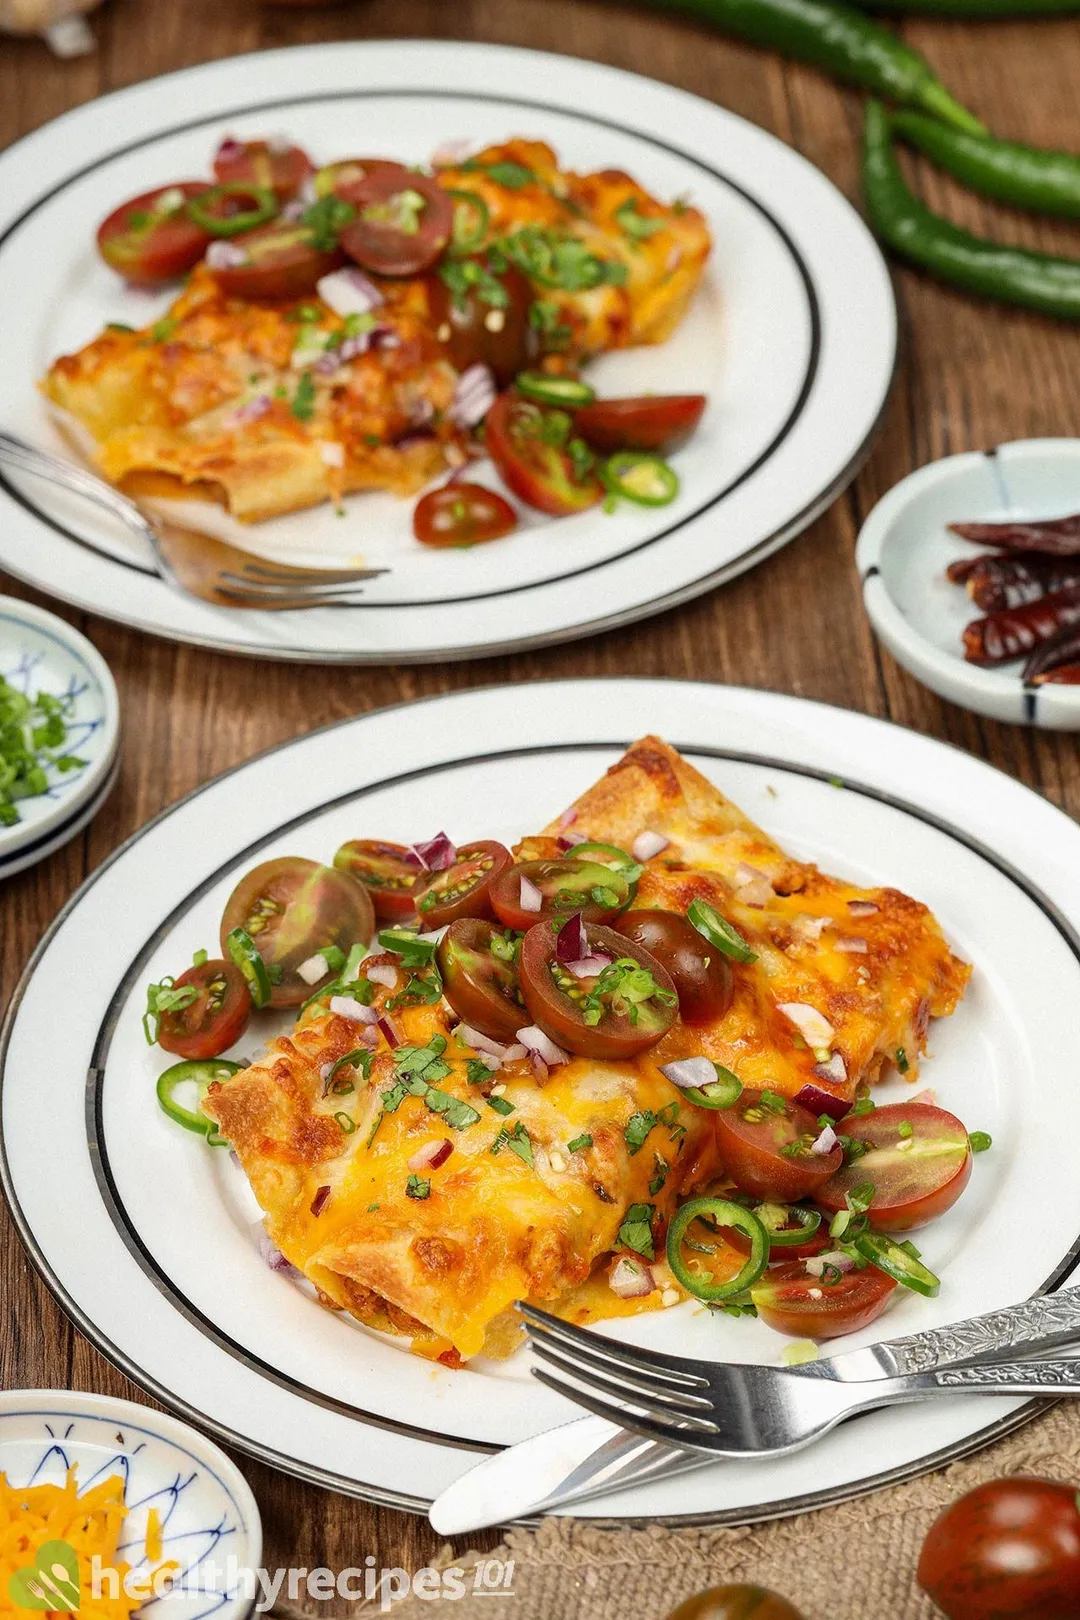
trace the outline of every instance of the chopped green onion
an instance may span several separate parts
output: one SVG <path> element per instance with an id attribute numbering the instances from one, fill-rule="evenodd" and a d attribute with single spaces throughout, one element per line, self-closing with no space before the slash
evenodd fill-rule
<path id="1" fill-rule="evenodd" d="M 940 1280 L 920 1261 L 887 1236 L 867 1231 L 855 1240 L 855 1247 L 864 1258 L 898 1283 L 927 1297 L 936 1297 L 940 1288 Z"/>
<path id="2" fill-rule="evenodd" d="M 988 1132 L 976 1131 L 969 1134 L 969 1146 L 972 1153 L 977 1154 L 989 1150 L 992 1146 L 992 1138 Z"/>

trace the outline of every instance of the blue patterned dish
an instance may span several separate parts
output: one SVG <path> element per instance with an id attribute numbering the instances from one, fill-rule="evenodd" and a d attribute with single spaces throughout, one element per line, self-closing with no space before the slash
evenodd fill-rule
<path id="1" fill-rule="evenodd" d="M 63 1482 L 68 1466 L 76 1465 L 78 1486 L 83 1489 L 115 1473 L 122 1474 L 129 1511 L 119 1549 L 134 1571 L 149 1569 L 143 1547 L 149 1510 L 156 1507 L 162 1525 L 163 1559 L 177 1561 L 181 1570 L 168 1594 L 142 1605 L 138 1620 L 242 1620 L 251 1608 L 254 1576 L 260 1565 L 262 1550 L 261 1522 L 254 1498 L 240 1471 L 214 1444 L 180 1421 L 145 1406 L 102 1396 L 50 1390 L 0 1391 L 0 1470 L 13 1486 Z"/>

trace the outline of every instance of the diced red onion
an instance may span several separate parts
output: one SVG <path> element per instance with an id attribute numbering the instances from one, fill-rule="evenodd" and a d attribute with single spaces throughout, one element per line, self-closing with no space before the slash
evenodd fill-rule
<path id="1" fill-rule="evenodd" d="M 336 372 L 341 364 L 341 354 L 340 350 L 319 351 L 318 358 L 314 360 L 313 368 L 318 375 L 329 376 Z M 293 363 L 296 363 L 297 353 L 300 354 L 302 364 L 308 364 L 307 354 L 311 351 L 294 351 Z"/>
<path id="2" fill-rule="evenodd" d="M 597 978 L 611 963 L 613 959 L 605 953 L 593 953 L 587 956 L 565 964 L 567 971 L 577 978 Z"/>
<path id="3" fill-rule="evenodd" d="M 483 1063 L 490 1071 L 495 1072 L 501 1067 L 501 1058 L 490 1052 L 482 1052 L 479 1056 L 479 1061 Z"/>
<path id="4" fill-rule="evenodd" d="M 457 857 L 456 848 L 444 832 L 439 832 L 432 839 L 415 843 L 411 849 L 423 868 L 428 871 L 444 871 L 454 865 Z"/>
<path id="5" fill-rule="evenodd" d="M 848 1272 L 853 1269 L 855 1262 L 847 1255 L 840 1251 L 832 1251 L 820 1255 L 808 1257 L 804 1262 L 805 1269 L 809 1275 L 820 1278 L 824 1275 L 826 1267 L 832 1267 L 842 1272 Z"/>
<path id="6" fill-rule="evenodd" d="M 372 982 L 383 986 L 391 990 L 396 988 L 398 981 L 398 970 L 388 963 L 377 963 L 369 968 L 364 969 L 366 977 Z"/>
<path id="7" fill-rule="evenodd" d="M 232 421 L 238 424 L 258 420 L 270 411 L 272 404 L 271 398 L 265 394 L 258 394 L 237 408 L 232 414 Z"/>
<path id="8" fill-rule="evenodd" d="M 804 1003 L 791 1002 L 778 1004 L 778 1010 L 795 1026 L 811 1048 L 817 1050 L 830 1047 L 836 1032 L 831 1024 L 816 1008 Z"/>
<path id="9" fill-rule="evenodd" d="M 838 1051 L 834 1050 L 829 1056 L 827 1061 L 815 1064 L 813 1072 L 820 1078 L 836 1084 L 844 1084 L 848 1077 L 846 1063 L 842 1054 Z"/>
<path id="10" fill-rule="evenodd" d="M 378 1014 L 374 1008 L 365 1005 L 352 997 L 344 996 L 332 996 L 328 1007 L 332 1013 L 356 1023 L 371 1025 L 378 1022 Z"/>
<path id="11" fill-rule="evenodd" d="M 331 1189 L 329 1185 L 323 1185 L 318 1188 L 310 1207 L 311 1214 L 316 1217 L 320 1215 L 330 1197 Z"/>
<path id="12" fill-rule="evenodd" d="M 452 167 L 456 166 L 469 155 L 473 148 L 473 142 L 467 139 L 456 139 L 446 141 L 439 146 L 432 155 L 431 161 L 433 166 L 440 167 Z"/>
<path id="13" fill-rule="evenodd" d="M 542 1082 L 547 1080 L 549 1072 L 548 1066 L 538 1052 L 532 1050 L 529 1054 L 530 1064 L 537 1079 Z"/>
<path id="14" fill-rule="evenodd" d="M 543 896 L 540 889 L 523 873 L 520 878 L 519 903 L 521 910 L 531 913 L 538 913 L 542 910 L 543 902 Z"/>
<path id="15" fill-rule="evenodd" d="M 910 1103 L 923 1104 L 930 1106 L 936 1106 L 937 1102 L 937 1092 L 932 1088 L 924 1088 L 910 1098 Z"/>
<path id="16" fill-rule="evenodd" d="M 878 913 L 880 908 L 876 903 L 864 900 L 849 900 L 847 903 L 848 909 L 853 916 L 868 916 Z"/>
<path id="17" fill-rule="evenodd" d="M 501 1059 L 504 1058 L 509 1048 L 505 1045 L 495 1040 L 472 1026 L 463 1023 L 458 1026 L 456 1033 L 457 1038 L 481 1053 L 485 1052 Z"/>
<path id="18" fill-rule="evenodd" d="M 617 1259 L 612 1265 L 608 1279 L 611 1290 L 621 1299 L 627 1299 L 646 1296 L 655 1290 L 656 1285 L 651 1269 L 639 1262 L 624 1256 Z"/>
<path id="19" fill-rule="evenodd" d="M 335 271 L 323 277 L 317 282 L 316 290 L 320 298 L 337 314 L 343 318 L 352 315 L 369 314 L 384 303 L 384 296 L 377 286 L 358 268 L 347 267 Z"/>
<path id="20" fill-rule="evenodd" d="M 556 841 L 560 850 L 567 851 L 588 840 L 587 834 L 580 832 L 571 832 L 558 835 Z"/>
<path id="21" fill-rule="evenodd" d="M 715 1083 L 717 1079 L 716 1069 L 711 1060 L 703 1056 L 697 1056 L 674 1061 L 661 1067 L 660 1072 L 673 1084 L 681 1088 L 701 1088 Z"/>
<path id="22" fill-rule="evenodd" d="M 460 427 L 470 428 L 481 422 L 497 399 L 497 389 L 494 377 L 489 367 L 479 362 L 466 369 L 458 380 L 448 413 L 451 419 Z"/>
<path id="23" fill-rule="evenodd" d="M 636 862 L 646 862 L 660 853 L 669 846 L 670 840 L 657 832 L 645 830 L 634 839 L 631 848 L 631 852 Z"/>
<path id="24" fill-rule="evenodd" d="M 402 1038 L 390 1019 L 382 1015 L 377 1015 L 377 1021 L 378 1027 L 393 1050 L 402 1044 Z"/>
<path id="25" fill-rule="evenodd" d="M 763 909 L 775 896 L 775 891 L 767 874 L 746 863 L 740 862 L 735 871 L 736 897 L 740 902 L 754 909 Z"/>
<path id="26" fill-rule="evenodd" d="M 794 919 L 792 925 L 793 930 L 800 939 L 816 941 L 825 929 L 831 925 L 832 919 L 825 917 L 816 917 L 799 916 Z"/>
<path id="27" fill-rule="evenodd" d="M 824 1113 L 830 1115 L 834 1120 L 842 1118 L 849 1110 L 850 1105 L 846 1099 L 840 1098 L 812 1084 L 808 1084 L 803 1086 L 794 1098 L 795 1103 L 805 1108 L 816 1116 Z"/>
<path id="28" fill-rule="evenodd" d="M 555 1066 L 569 1062 L 569 1055 L 544 1033 L 539 1027 L 534 1025 L 521 1028 L 516 1033 L 517 1039 L 529 1052 L 537 1055 L 547 1065 Z"/>
<path id="29" fill-rule="evenodd" d="M 528 1056 L 528 1050 L 522 1043 L 516 1043 L 505 1049 L 502 1060 L 503 1064 L 518 1061 Z"/>
<path id="30" fill-rule="evenodd" d="M 415 1152 L 407 1161 L 407 1167 L 411 1172 L 419 1173 L 429 1169 L 437 1169 L 449 1158 L 453 1151 L 453 1143 L 446 1138 L 429 1142 Z"/>
<path id="31" fill-rule="evenodd" d="M 381 326 L 374 329 L 369 335 L 370 347 L 377 349 L 393 349 L 401 346 L 401 337 L 394 328 L 387 326 Z"/>
<path id="32" fill-rule="evenodd" d="M 581 912 L 575 912 L 566 919 L 556 938 L 556 957 L 561 962 L 567 963 L 581 959 L 590 954 L 584 921 Z"/>
<path id="33" fill-rule="evenodd" d="M 234 268 L 244 265 L 248 262 L 247 250 L 235 242 L 219 239 L 210 243 L 205 255 L 205 261 L 209 269 L 225 269 Z"/>
<path id="34" fill-rule="evenodd" d="M 268 137 L 266 143 L 267 151 L 272 154 L 281 155 L 292 150 L 293 142 L 287 134 L 277 133 Z"/>
<path id="35" fill-rule="evenodd" d="M 855 936 L 839 937 L 835 943 L 837 951 L 849 954 L 868 954 L 868 941 L 864 938 Z"/>
<path id="36" fill-rule="evenodd" d="M 261 1258 L 270 1269 L 278 1273 L 296 1276 L 300 1275 L 298 1269 L 292 1265 L 262 1227 L 260 1226 L 256 1235 L 256 1245 Z"/>
<path id="37" fill-rule="evenodd" d="M 229 163 L 235 161 L 244 155 L 244 144 L 231 135 L 227 135 L 221 140 L 215 156 L 215 162 Z"/>
<path id="38" fill-rule="evenodd" d="M 574 807 L 572 807 L 563 812 L 558 823 L 560 829 L 564 830 L 570 827 L 578 818 L 579 811 Z"/>
<path id="39" fill-rule="evenodd" d="M 816 1155 L 827 1156 L 838 1146 L 838 1136 L 831 1125 L 826 1125 L 811 1146 L 810 1151 Z"/>
<path id="40" fill-rule="evenodd" d="M 301 219 L 310 204 L 298 196 L 289 201 L 281 211 L 280 219 L 292 223 Z"/>
<path id="41" fill-rule="evenodd" d="M 435 406 L 430 399 L 417 397 L 410 401 L 408 408 L 408 419 L 411 427 L 417 427 L 429 424 L 433 419 L 435 412 Z"/>
<path id="42" fill-rule="evenodd" d="M 327 466 L 339 469 L 345 465 L 345 446 L 336 441 L 322 441 L 317 445 L 321 461 Z"/>
<path id="43" fill-rule="evenodd" d="M 316 953 L 297 966 L 296 971 L 308 986 L 312 986 L 325 976 L 328 970 L 326 959 L 321 953 Z"/>
<path id="44" fill-rule="evenodd" d="M 345 339 L 336 351 L 331 352 L 336 355 L 337 364 L 342 365 L 367 352 L 371 346 L 371 333 L 362 333 Z"/>

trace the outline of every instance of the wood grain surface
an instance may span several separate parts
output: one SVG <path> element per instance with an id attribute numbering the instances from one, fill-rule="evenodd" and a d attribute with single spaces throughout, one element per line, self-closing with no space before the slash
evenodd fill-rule
<path id="1" fill-rule="evenodd" d="M 802 537 L 746 577 L 675 612 L 586 642 L 522 656 L 435 667 L 355 670 L 256 664 L 160 642 L 48 603 L 87 632 L 113 668 L 121 698 L 126 740 L 119 787 L 89 830 L 42 866 L 9 881 L 0 892 L 0 999 L 9 998 L 32 948 L 65 899 L 103 858 L 154 813 L 211 776 L 270 745 L 332 720 L 427 694 L 512 681 L 628 674 L 702 679 L 781 690 L 890 718 L 991 760 L 1074 814 L 1080 813 L 1080 762 L 1074 738 L 1004 727 L 948 706 L 918 685 L 876 645 L 864 615 L 851 554 L 859 524 L 874 502 L 899 479 L 931 458 L 1020 436 L 1080 434 L 1080 329 L 972 301 L 902 270 L 897 277 L 903 332 L 903 366 L 876 450 L 853 487 Z M 95 55 L 60 63 L 37 43 L 0 39 L 0 145 L 100 93 L 176 68 L 242 52 L 337 38 L 435 36 L 539 47 L 646 73 L 702 95 L 771 130 L 818 165 L 851 197 L 856 198 L 859 99 L 808 70 L 708 34 L 699 27 L 602 0 L 361 0 L 292 10 L 248 0 L 111 0 L 92 20 L 99 46 Z M 905 24 L 903 33 L 926 53 L 957 95 L 1007 137 L 1080 149 L 1080 25 L 1066 19 L 1046 22 Z M 345 1567 L 372 1553 L 383 1566 L 428 1563 L 439 1545 L 425 1522 L 306 1487 L 244 1462 L 266 1518 L 268 1564 Z M 143 1398 L 73 1330 L 36 1276 L 3 1210 L 0 1215 L 0 1385 L 74 1387 Z M 972 198 L 928 170 L 912 168 L 926 199 L 973 229 L 1080 257 L 1080 231 L 1028 219 Z M 32 595 L 7 579 L 0 589 Z"/>

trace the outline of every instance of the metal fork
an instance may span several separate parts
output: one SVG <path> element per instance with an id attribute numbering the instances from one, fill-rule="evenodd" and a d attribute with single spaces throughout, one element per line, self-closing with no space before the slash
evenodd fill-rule
<path id="1" fill-rule="evenodd" d="M 853 1382 L 835 1378 L 827 1362 L 791 1369 L 701 1362 L 626 1345 L 603 1338 L 527 1305 L 519 1305 L 539 1367 L 532 1368 L 538 1380 L 596 1415 L 657 1440 L 711 1455 L 731 1458 L 787 1455 L 811 1443 L 851 1416 L 881 1407 L 966 1392 L 1002 1396 L 1080 1394 L 1080 1359 L 950 1367 L 896 1377 Z"/>
<path id="2" fill-rule="evenodd" d="M 299 610 L 357 600 L 357 586 L 388 570 L 364 568 L 336 570 L 297 567 L 268 561 L 216 537 L 183 528 L 145 510 L 87 469 L 42 450 L 0 429 L 0 465 L 40 477 L 88 499 L 116 517 L 151 546 L 161 577 L 169 584 L 217 606 L 266 610 Z"/>

